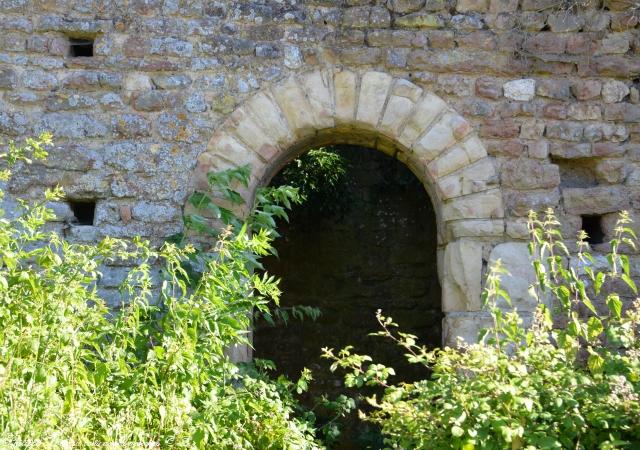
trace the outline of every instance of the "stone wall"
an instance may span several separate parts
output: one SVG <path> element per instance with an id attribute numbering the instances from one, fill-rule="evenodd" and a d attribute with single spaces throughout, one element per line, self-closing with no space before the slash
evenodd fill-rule
<path id="1" fill-rule="evenodd" d="M 640 199 L 640 39 L 637 8 L 625 0 L 575 5 L 553 0 L 283 0 L 259 1 L 145 0 L 0 0 L 0 136 L 17 140 L 45 129 L 53 132 L 57 145 L 47 163 L 26 168 L 8 184 L 13 196 L 34 196 L 46 186 L 62 184 L 71 200 L 96 200 L 94 225 L 74 226 L 68 204 L 54 205 L 61 221 L 54 226 L 72 239 L 93 240 L 105 234 L 126 237 L 141 235 L 158 240 L 181 229 L 181 211 L 187 196 L 193 189 L 197 157 L 202 168 L 250 160 L 251 143 L 228 140 L 225 130 L 261 137 L 260 131 L 240 131 L 238 124 L 275 124 L 259 106 L 277 103 L 293 136 L 276 144 L 300 142 L 300 148 L 334 140 L 375 141 L 372 145 L 405 160 L 424 183 L 438 210 L 443 307 L 449 314 L 444 328 L 469 337 L 482 317 L 477 302 L 482 273 L 493 254 L 522 255 L 511 247 L 525 239 L 524 217 L 529 208 L 556 207 L 569 236 L 581 226 L 581 215 L 599 215 L 605 238 L 611 233 L 616 211 L 627 208 L 637 215 Z M 303 107 L 294 118 L 285 105 L 292 99 L 312 99 L 310 108 L 323 108 L 326 98 L 312 77 L 295 77 L 328 69 L 331 114 L 307 118 Z M 292 153 L 286 149 L 266 146 L 259 155 L 273 173 Z M 70 38 L 94 40 L 93 57 L 71 57 Z M 357 114 L 345 129 L 337 128 L 349 94 L 354 96 Z M 424 125 L 406 142 L 400 142 L 417 121 Z M 104 281 L 107 288 L 117 284 L 119 269 Z M 213 151 L 219 157 L 214 164 L 206 155 Z M 445 117 L 438 98 L 447 105 Z"/>

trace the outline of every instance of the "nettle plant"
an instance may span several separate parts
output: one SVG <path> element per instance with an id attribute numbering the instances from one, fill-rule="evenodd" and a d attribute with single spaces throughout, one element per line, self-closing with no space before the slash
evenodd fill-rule
<path id="1" fill-rule="evenodd" d="M 501 287 L 500 278 L 508 269 L 499 262 L 489 270 L 482 301 L 493 319 L 493 326 L 482 331 L 476 344 L 460 342 L 460 347 L 429 350 L 416 343 L 416 337 L 401 332 L 391 318 L 378 314 L 381 331 L 376 334 L 394 341 L 405 351 L 409 362 L 423 365 L 432 371 L 432 376 L 411 384 L 394 384 L 390 379 L 394 370 L 372 362 L 370 357 L 356 354 L 348 347 L 336 353 L 331 349 L 324 349 L 324 356 L 333 360 L 332 369 L 346 368 L 346 384 L 350 386 L 376 385 L 385 388 L 382 397 L 369 399 L 373 412 L 360 414 L 363 418 L 380 425 L 389 449 L 585 449 L 640 448 L 640 299 L 626 306 L 615 289 L 622 284 L 630 293 L 637 294 L 628 256 L 620 253 L 621 246 L 636 249 L 636 239 L 627 212 L 621 213 L 603 270 L 595 269 L 601 264 L 590 254 L 584 231 L 578 235 L 577 254 L 571 255 L 562 238 L 557 220 L 550 209 L 542 218 L 532 213 L 529 218 L 530 250 L 537 281 L 529 290 L 540 301 L 529 326 L 524 327 L 522 315 L 510 307 L 509 294 Z M 605 300 L 600 305 L 595 299 Z"/>
<path id="2" fill-rule="evenodd" d="M 276 279 L 255 271 L 259 258 L 271 252 L 272 230 L 258 225 L 271 222 L 267 214 L 282 215 L 277 202 L 287 203 L 292 196 L 284 190 L 260 193 L 265 197 L 247 221 L 240 221 L 215 233 L 215 246 L 206 257 L 200 257 L 197 280 L 185 270 L 185 262 L 194 260 L 194 246 L 168 243 L 157 251 L 141 240 L 126 241 L 108 238 L 95 245 L 68 243 L 44 227 L 54 216 L 45 203 L 63 200 L 63 193 L 58 189 L 47 191 L 39 204 L 23 202 L 15 219 L 0 218 L 0 448 L 170 448 L 279 449 L 318 448 L 311 422 L 296 417 L 293 394 L 304 389 L 310 378 L 306 373 L 297 383 L 281 378 L 274 382 L 258 371 L 234 364 L 226 354 L 230 346 L 247 344 L 253 310 L 267 313 L 279 294 Z M 111 263 L 133 265 L 121 287 L 122 305 L 118 311 L 109 310 L 97 287 L 101 268 Z M 45 134 L 20 146 L 10 143 L 3 157 L 6 168 L 0 175 L 6 181 L 14 164 L 44 158 L 52 136 Z M 163 267 L 161 281 L 153 280 L 151 267 Z M 239 172 L 220 176 L 230 178 L 241 177 Z M 231 188 L 225 194 L 238 201 Z"/>

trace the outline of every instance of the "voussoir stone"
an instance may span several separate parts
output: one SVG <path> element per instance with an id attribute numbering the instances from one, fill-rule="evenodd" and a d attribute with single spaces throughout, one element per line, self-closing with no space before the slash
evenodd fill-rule
<path id="1" fill-rule="evenodd" d="M 371 127 L 375 127 L 382 115 L 385 104 L 391 83 L 393 79 L 390 75 L 382 72 L 367 72 L 362 76 L 358 106 L 356 116 L 356 121 Z"/>

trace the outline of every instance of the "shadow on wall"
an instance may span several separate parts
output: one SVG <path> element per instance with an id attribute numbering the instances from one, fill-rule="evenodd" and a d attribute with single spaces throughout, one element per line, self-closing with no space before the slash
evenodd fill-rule
<path id="1" fill-rule="evenodd" d="M 264 261 L 267 271 L 281 278 L 282 306 L 307 305 L 320 308 L 322 315 L 317 321 L 292 321 L 286 326 L 270 327 L 264 322 L 257 322 L 254 337 L 255 357 L 274 360 L 280 372 L 297 379 L 303 367 L 311 368 L 315 380 L 307 399 L 325 393 L 334 396 L 344 391 L 340 376 L 329 372 L 327 363 L 319 357 L 323 346 L 338 348 L 353 344 L 357 351 L 369 354 L 377 361 L 396 367 L 398 379 L 411 380 L 425 377 L 424 370 L 407 364 L 400 350 L 393 345 L 368 334 L 378 330 L 374 312 L 379 309 L 396 320 L 404 331 L 416 334 L 427 346 L 439 346 L 441 342 L 441 294 L 437 274 L 436 249 L 437 245 L 436 220 L 431 202 L 422 184 L 402 163 L 380 152 L 358 147 L 337 147 L 336 151 L 348 163 L 344 185 L 314 197 L 292 211 L 289 224 L 280 224 L 279 230 L 282 235 L 275 243 L 279 256 Z M 281 184 L 286 181 L 281 172 L 271 184 Z"/>

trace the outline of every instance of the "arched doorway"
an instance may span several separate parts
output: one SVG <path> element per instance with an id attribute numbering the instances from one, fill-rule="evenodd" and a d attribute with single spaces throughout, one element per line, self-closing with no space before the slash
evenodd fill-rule
<path id="1" fill-rule="evenodd" d="M 361 147 L 341 146 L 329 150 L 339 158 L 344 173 L 330 189 L 319 186 L 309 193 L 307 202 L 291 210 L 289 223 L 279 223 L 280 238 L 273 243 L 279 255 L 262 261 L 266 270 L 281 279 L 281 308 L 303 305 L 319 308 L 321 315 L 316 321 L 290 319 L 286 325 L 272 326 L 265 321 L 256 321 L 254 329 L 254 357 L 275 361 L 278 372 L 296 380 L 304 367 L 311 368 L 314 380 L 305 396 L 305 405 L 311 409 L 322 394 L 334 399 L 340 394 L 354 396 L 358 392 L 344 388 L 341 373 L 330 373 L 328 361 L 320 359 L 321 347 L 341 348 L 352 344 L 356 352 L 371 355 L 375 361 L 396 368 L 395 380 L 412 381 L 428 376 L 423 366 L 408 364 L 401 349 L 393 343 L 368 334 L 380 330 L 374 315 L 378 309 L 401 325 L 402 331 L 417 335 L 421 343 L 433 348 L 441 345 L 441 294 L 437 270 L 437 226 L 433 206 L 422 184 L 404 164 L 381 152 Z M 380 438 L 372 427 L 358 423 L 355 412 L 347 420 L 340 448 L 366 448 Z M 291 163 L 273 179 L 272 184 L 287 184 L 298 180 L 292 177 L 300 164 L 310 164 L 313 160 L 308 155 Z M 321 407 L 317 412 L 323 420 Z"/>
<path id="2" fill-rule="evenodd" d="M 502 194 L 493 161 L 469 124 L 438 97 L 406 80 L 381 72 L 371 71 L 360 73 L 339 68 L 326 68 L 292 76 L 261 90 L 242 105 L 217 129 L 205 152 L 200 155 L 194 174 L 195 188 L 207 189 L 206 175 L 209 171 L 247 165 L 252 168 L 252 183 L 244 195 L 250 204 L 257 187 L 267 185 L 286 163 L 306 149 L 323 145 L 355 145 L 379 150 L 403 162 L 418 178 L 431 198 L 436 218 L 438 243 L 438 272 L 442 289 L 441 305 L 444 313 L 442 339 L 445 344 L 454 344 L 458 336 L 474 341 L 479 329 L 487 324 L 486 317 L 481 310 L 480 298 L 485 250 L 491 247 L 491 242 L 506 238 Z M 251 358 L 251 349 L 236 349 L 235 358 L 242 359 Z"/>

